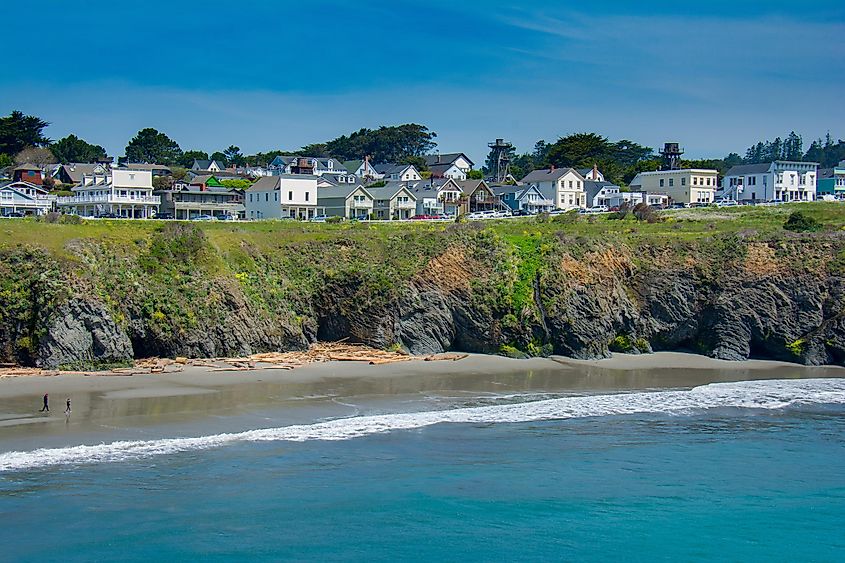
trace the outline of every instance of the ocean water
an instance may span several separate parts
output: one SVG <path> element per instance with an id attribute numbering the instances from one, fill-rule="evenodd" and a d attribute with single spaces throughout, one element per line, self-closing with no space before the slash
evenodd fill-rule
<path id="1" fill-rule="evenodd" d="M 845 379 L 808 379 L 715 384 L 689 389 L 578 396 L 513 395 L 433 402 L 428 410 L 382 413 L 244 431 L 0 453 L 0 560 L 317 560 L 558 560 L 843 561 L 845 550 Z"/>

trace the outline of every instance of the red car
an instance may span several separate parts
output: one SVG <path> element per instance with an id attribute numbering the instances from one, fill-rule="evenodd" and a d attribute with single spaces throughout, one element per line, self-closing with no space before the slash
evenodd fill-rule
<path id="1" fill-rule="evenodd" d="M 423 215 L 416 215 L 411 217 L 410 219 L 413 220 L 429 220 L 437 218 L 434 216 L 422 214 Z"/>

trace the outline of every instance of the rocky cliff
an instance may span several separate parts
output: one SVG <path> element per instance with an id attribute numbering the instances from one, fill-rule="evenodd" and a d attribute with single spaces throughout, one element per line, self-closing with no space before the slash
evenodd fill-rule
<path id="1" fill-rule="evenodd" d="M 813 364 L 845 364 L 845 277 L 842 258 L 845 247 L 837 233 L 766 236 L 716 233 L 711 236 L 585 236 L 562 225 L 536 225 L 532 229 L 457 225 L 424 230 L 335 229 L 323 237 L 301 232 L 283 239 L 252 231 L 208 232 L 194 226 L 173 224 L 145 232 L 130 242 L 98 238 L 68 238 L 59 248 L 7 247 L 0 251 L 0 361 L 57 368 L 106 366 L 148 356 L 206 357 L 303 348 L 314 341 L 346 338 L 385 348 L 398 346 L 416 355 L 452 350 L 524 356 L 557 354 L 579 358 L 605 357 L 612 351 L 685 350 L 731 360 L 766 358 Z"/>

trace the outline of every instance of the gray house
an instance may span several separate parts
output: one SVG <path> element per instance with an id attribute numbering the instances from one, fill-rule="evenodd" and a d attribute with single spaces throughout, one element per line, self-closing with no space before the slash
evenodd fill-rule
<path id="1" fill-rule="evenodd" d="M 346 185 L 317 188 L 317 215 L 343 217 L 349 219 L 369 219 L 373 212 L 374 204 L 373 195 L 361 185 Z"/>

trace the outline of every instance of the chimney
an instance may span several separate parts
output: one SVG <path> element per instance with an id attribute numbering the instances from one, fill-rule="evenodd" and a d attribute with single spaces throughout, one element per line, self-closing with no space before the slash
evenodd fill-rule
<path id="1" fill-rule="evenodd" d="M 555 170 L 555 166 L 554 164 L 550 164 L 550 168 L 549 172 L 550 174 L 554 172 Z"/>
<path id="2" fill-rule="evenodd" d="M 437 164 L 440 164 L 441 162 L 441 156 L 439 152 L 437 155 Z"/>
<path id="3" fill-rule="evenodd" d="M 597 165 L 595 162 L 593 167 L 592 174 L 592 180 L 597 180 L 598 176 L 598 172 Z"/>

